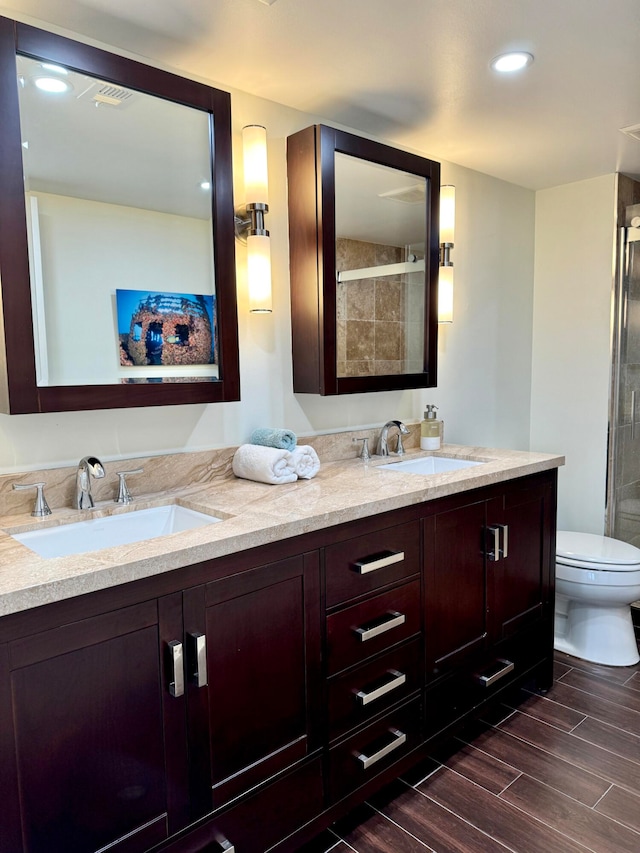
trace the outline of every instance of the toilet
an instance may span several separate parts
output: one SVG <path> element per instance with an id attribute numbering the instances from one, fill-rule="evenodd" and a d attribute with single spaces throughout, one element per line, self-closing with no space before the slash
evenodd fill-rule
<path id="1" fill-rule="evenodd" d="M 556 550 L 556 600 L 554 646 L 557 650 L 588 661 L 613 666 L 629 666 L 640 662 L 640 657 L 633 627 L 630 604 L 640 598 L 640 549 L 626 542 L 598 535 L 558 530 Z"/>

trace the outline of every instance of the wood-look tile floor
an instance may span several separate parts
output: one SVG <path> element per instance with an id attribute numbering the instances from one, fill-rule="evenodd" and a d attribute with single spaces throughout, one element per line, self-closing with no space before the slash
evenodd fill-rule
<path id="1" fill-rule="evenodd" d="M 519 692 L 437 751 L 432 758 L 389 787 L 303 849 L 305 853 L 390 853 L 587 853 L 640 853 L 640 665 L 624 668 L 599 666 L 556 653 L 554 688 L 544 697 L 524 690 Z"/>

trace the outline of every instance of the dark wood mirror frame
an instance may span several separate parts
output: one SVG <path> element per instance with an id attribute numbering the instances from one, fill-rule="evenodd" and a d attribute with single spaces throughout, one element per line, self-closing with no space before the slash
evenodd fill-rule
<path id="1" fill-rule="evenodd" d="M 6 18 L 0 18 L 0 264 L 0 278 L 2 297 L 2 322 L 0 326 L 0 410 L 12 414 L 153 406 L 240 400 L 235 264 L 231 137 L 230 95 L 205 85 Z M 218 317 L 220 380 L 200 382 L 63 386 L 37 386 L 36 377 L 22 156 L 16 65 L 16 53 L 62 65 L 126 87 L 204 111 L 210 115 L 213 184 L 212 207 L 215 282 Z"/>
<path id="2" fill-rule="evenodd" d="M 437 299 L 439 256 L 439 220 L 440 164 L 405 151 L 322 125 L 315 125 L 300 131 L 287 139 L 287 158 L 294 392 L 330 395 L 436 386 L 437 371 Z M 335 186 L 335 156 L 338 152 L 425 178 L 426 188 L 424 367 L 421 373 L 343 377 L 337 375 Z"/>

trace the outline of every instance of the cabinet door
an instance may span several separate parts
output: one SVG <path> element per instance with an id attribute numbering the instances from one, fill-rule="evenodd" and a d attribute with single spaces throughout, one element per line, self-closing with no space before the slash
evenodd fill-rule
<path id="1" fill-rule="evenodd" d="M 425 520 L 425 573 L 426 595 L 425 633 L 428 675 L 437 676 L 485 647 L 487 640 L 485 575 L 485 542 L 487 510 L 494 502 L 478 501 L 438 513 Z"/>
<path id="2" fill-rule="evenodd" d="M 100 849 L 137 853 L 166 838 L 181 823 L 180 762 L 176 757 L 173 735 L 180 730 L 180 716 L 184 714 L 184 700 L 174 699 L 164 690 L 160 651 L 164 635 L 181 638 L 180 598 L 161 602 L 151 601 L 56 628 L 9 643 L 10 679 L 24 853 L 91 853 Z"/>
<path id="3" fill-rule="evenodd" d="M 254 569 L 185 593 L 185 628 L 187 636 L 206 637 L 207 679 L 196 677 L 192 658 L 186 666 L 191 675 L 189 687 L 189 729 L 193 743 L 209 742 L 209 754 L 194 755 L 192 770 L 192 802 L 197 813 L 218 806 L 304 758 L 314 746 L 315 720 L 318 711 L 320 615 L 318 558 L 316 552 Z"/>
<path id="4" fill-rule="evenodd" d="M 500 523 L 500 559 L 488 563 L 488 590 L 489 632 L 492 643 L 508 638 L 532 623 L 552 613 L 553 575 L 553 533 L 555 513 L 555 493 L 552 482 L 517 484 L 505 491 L 501 510 L 487 517 L 490 525 Z"/>

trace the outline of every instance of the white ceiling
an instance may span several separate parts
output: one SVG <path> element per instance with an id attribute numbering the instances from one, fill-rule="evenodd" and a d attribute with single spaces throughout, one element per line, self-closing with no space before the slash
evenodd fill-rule
<path id="1" fill-rule="evenodd" d="M 623 135 L 619 128 L 640 123 L 640 0 L 274 0 L 170 0 L 4 0 L 3 13 L 36 18 L 212 81 L 252 93 L 418 151 L 436 159 L 445 159 L 536 190 L 617 171 L 640 176 L 640 143 Z M 491 57 L 508 49 L 524 49 L 535 55 L 531 68 L 511 77 L 498 76 L 488 68 Z"/>

